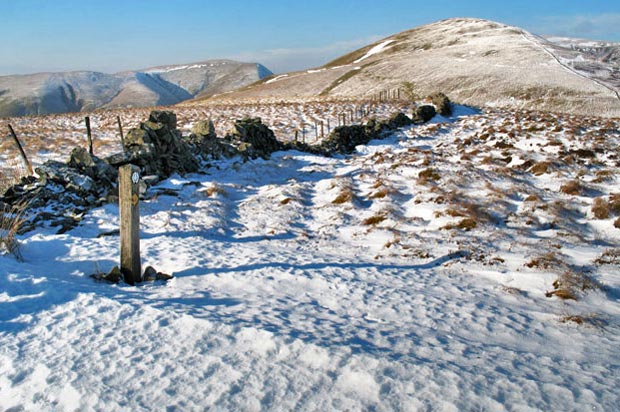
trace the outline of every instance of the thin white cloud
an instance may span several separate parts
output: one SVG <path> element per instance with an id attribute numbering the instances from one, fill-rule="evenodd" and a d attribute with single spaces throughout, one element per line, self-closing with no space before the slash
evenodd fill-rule
<path id="1" fill-rule="evenodd" d="M 293 49 L 287 48 L 283 48 L 244 52 L 233 55 L 227 57 L 235 60 L 249 62 L 255 62 L 263 64 L 275 73 L 280 73 L 307 69 L 320 66 L 335 58 L 344 54 L 380 40 L 387 36 L 374 35 L 354 40 L 336 42 L 326 45 L 317 47 Z"/>
<path id="2" fill-rule="evenodd" d="M 596 40 L 620 41 L 620 13 L 605 13 L 607 14 L 589 15 L 557 16 L 546 17 L 538 19 L 530 25 L 529 29 L 539 34 L 548 35 L 557 35 L 562 36 L 584 38 Z"/>

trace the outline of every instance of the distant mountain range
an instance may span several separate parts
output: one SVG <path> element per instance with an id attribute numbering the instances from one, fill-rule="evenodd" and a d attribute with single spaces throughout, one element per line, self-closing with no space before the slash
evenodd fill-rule
<path id="1" fill-rule="evenodd" d="M 404 82 L 413 82 L 415 92 L 422 96 L 439 91 L 446 93 L 452 99 L 461 103 L 482 106 L 519 108 L 620 117 L 620 44 L 561 38 L 542 38 L 519 28 L 481 19 L 459 18 L 445 20 L 396 34 L 345 55 L 319 68 L 274 76 L 229 94 L 210 99 L 222 101 L 308 99 L 321 98 L 370 98 L 402 87 Z M 203 99 L 199 98 L 182 104 L 203 104 Z"/>
<path id="2" fill-rule="evenodd" d="M 227 92 L 255 82 L 272 74 L 266 67 L 255 63 L 242 63 L 229 60 L 212 60 L 192 64 L 163 66 L 114 74 L 82 71 L 78 72 L 44 73 L 24 75 L 0 76 L 0 116 L 20 116 L 24 115 L 87 111 L 103 108 L 132 107 L 143 107 L 175 104 L 189 99 Z"/>
<path id="3" fill-rule="evenodd" d="M 142 107 L 173 104 L 200 105 L 212 102 L 273 101 L 344 98 L 367 99 L 402 88 L 405 82 L 413 84 L 416 94 L 423 96 L 439 91 L 446 93 L 452 100 L 469 105 L 543 110 L 580 114 L 620 117 L 620 44 L 553 37 L 546 38 L 534 35 L 520 28 L 480 19 L 456 18 L 441 21 L 396 34 L 345 55 L 321 67 L 297 72 L 274 75 L 262 65 L 219 60 L 183 65 L 163 66 L 111 75 L 91 72 L 50 73 L 0 77 L 0 116 L 53 113 L 123 107 Z"/>

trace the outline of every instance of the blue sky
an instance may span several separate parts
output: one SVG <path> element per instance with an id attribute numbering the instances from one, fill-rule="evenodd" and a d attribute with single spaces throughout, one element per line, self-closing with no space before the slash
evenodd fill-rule
<path id="1" fill-rule="evenodd" d="M 575 1 L 546 0 L 505 2 L 476 0 L 461 1 L 369 0 L 306 0 L 289 1 L 277 0 L 215 1 L 179 0 L 0 0 L 0 74 L 27 73 L 46 71 L 87 70 L 114 72 L 166 64 L 185 63 L 218 58 L 261 62 L 275 72 L 281 72 L 318 66 L 335 57 L 392 34 L 449 17 L 473 17 L 484 18 L 522 27 L 535 33 L 620 41 L 620 4 L 618 0 L 610 1 L 585 0 Z"/>

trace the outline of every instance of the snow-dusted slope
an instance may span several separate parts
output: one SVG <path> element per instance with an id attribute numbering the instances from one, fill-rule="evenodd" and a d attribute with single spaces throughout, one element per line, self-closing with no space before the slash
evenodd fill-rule
<path id="1" fill-rule="evenodd" d="M 40 114 L 70 112 L 84 110 L 93 110 L 107 103 L 118 93 L 124 82 L 123 78 L 102 73 L 92 72 L 71 72 L 67 73 L 44 73 L 31 75 L 11 76 L 0 76 L 0 116 L 18 116 L 30 114 Z"/>
<path id="2" fill-rule="evenodd" d="M 620 291 L 618 230 L 613 224 L 615 217 L 598 218 L 592 214 L 593 199 L 617 192 L 618 178 L 615 154 L 620 138 L 618 122 L 515 112 L 474 113 L 458 108 L 457 113 L 469 113 L 454 122 L 413 127 L 359 149 L 353 156 L 325 158 L 297 152 L 278 152 L 269 160 L 219 162 L 201 174 L 174 177 L 153 188 L 140 206 L 143 264 L 176 274 L 171 282 L 137 286 L 97 284 L 87 275 L 108 270 L 118 261 L 118 236 L 98 236 L 118 227 L 118 207 L 111 205 L 91 211 L 77 228 L 60 236 L 44 229 L 21 237 L 23 262 L 0 255 L 0 410 L 123 411 L 614 411 L 620 403 Z M 547 296 L 556 279 L 573 284 L 576 301 Z M 577 190 L 564 192 L 561 186 L 578 179 Z"/>
<path id="3" fill-rule="evenodd" d="M 193 64 L 159 67 L 131 72 L 118 73 L 113 75 L 93 72 L 47 73 L 18 76 L 0 76 L 0 116 L 18 116 L 30 114 L 41 114 L 86 111 L 102 108 L 119 107 L 143 107 L 174 104 L 201 95 L 224 92 L 253 83 L 272 73 L 261 65 L 253 63 L 243 63 L 227 60 L 216 60 Z"/>
<path id="4" fill-rule="evenodd" d="M 393 35 L 335 60 L 321 68 L 304 72 L 291 73 L 277 81 L 254 86 L 224 97 L 229 100 L 238 99 L 277 99 L 312 98 L 317 96 L 367 98 L 376 96 L 383 91 L 399 89 L 405 81 L 414 83 L 416 92 L 423 95 L 441 91 L 447 94 L 454 100 L 473 105 L 539 109 L 591 115 L 620 116 L 620 99 L 617 95 L 618 82 L 598 82 L 599 70 L 574 70 L 567 68 L 563 60 L 553 53 L 559 53 L 559 48 L 549 47 L 549 43 L 518 28 L 480 19 L 449 19 Z M 617 78 L 620 68 L 616 59 L 607 61 L 605 68 Z"/>
<path id="5" fill-rule="evenodd" d="M 559 62 L 587 78 L 590 78 L 608 87 L 617 93 L 620 92 L 620 43 L 615 43 L 557 37 L 549 37 L 547 38 L 541 38 L 541 43 L 557 57 Z"/>

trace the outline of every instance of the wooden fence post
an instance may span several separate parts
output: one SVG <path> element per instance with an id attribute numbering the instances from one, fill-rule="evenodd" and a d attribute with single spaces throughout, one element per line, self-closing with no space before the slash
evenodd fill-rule
<path id="1" fill-rule="evenodd" d="M 120 220 L 121 260 L 121 271 L 126 282 L 131 285 L 141 281 L 141 268 L 140 249 L 139 226 L 139 186 L 140 176 L 138 167 L 130 164 L 119 167 L 119 198 Z"/>
<path id="2" fill-rule="evenodd" d="M 92 156 L 94 154 L 93 149 L 93 144 L 91 132 L 90 118 L 88 116 L 86 117 L 85 118 L 85 122 L 87 131 L 87 135 L 89 147 L 89 154 Z"/>
<path id="3" fill-rule="evenodd" d="M 120 136 L 121 144 L 124 151 L 124 137 L 122 125 L 121 121 L 120 116 L 117 116 L 117 122 Z"/>
<path id="4" fill-rule="evenodd" d="M 33 169 L 28 159 L 18 138 L 14 130 L 11 125 L 12 124 L 8 124 L 8 127 L 11 135 L 14 141 L 20 152 L 22 158 L 27 168 L 29 175 L 32 176 L 34 175 Z"/>

